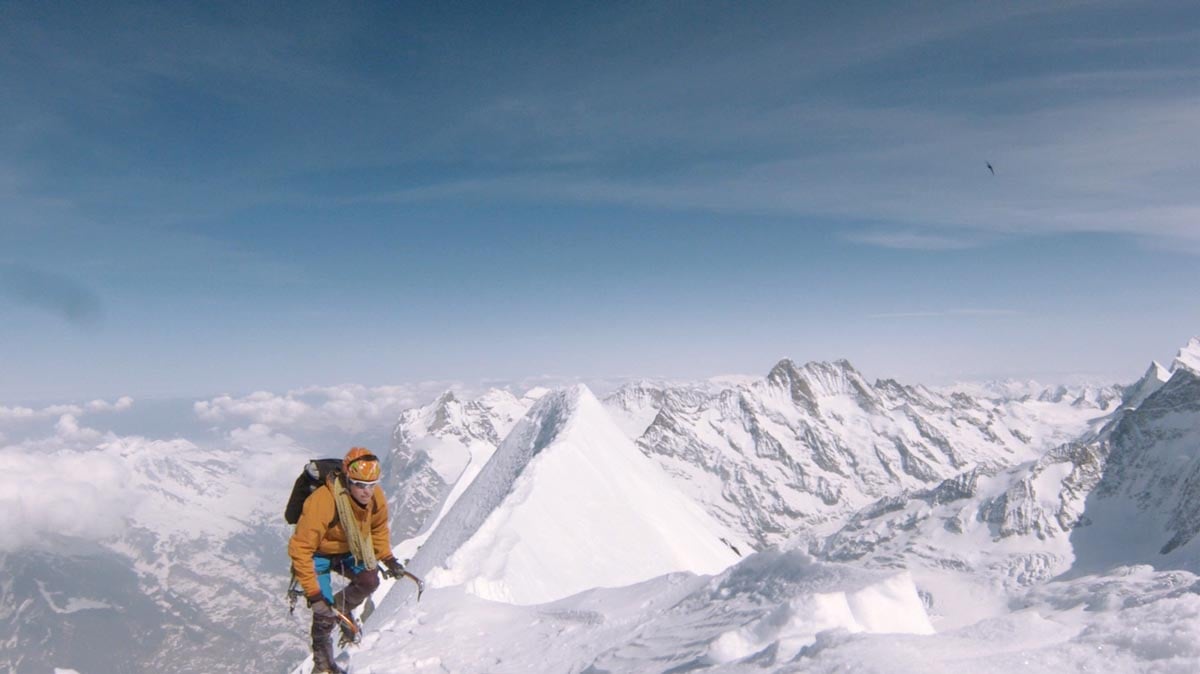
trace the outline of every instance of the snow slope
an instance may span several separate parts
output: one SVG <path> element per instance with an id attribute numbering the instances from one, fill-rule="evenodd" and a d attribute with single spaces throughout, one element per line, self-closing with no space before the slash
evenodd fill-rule
<path id="1" fill-rule="evenodd" d="M 961 627 L 933 632 L 910 579 L 904 571 L 867 571 L 846 565 L 818 563 L 798 552 L 763 551 L 712 578 L 677 572 L 623 588 L 595 589 L 543 605 L 515 605 L 483 600 L 458 587 L 430 590 L 419 604 L 409 604 L 370 627 L 363 646 L 351 649 L 355 674 L 523 674 L 531 671 L 570 674 L 678 673 L 694 671 L 732 673 L 984 674 L 1094 672 L 1113 674 L 1192 674 L 1200 669 L 1200 578 L 1187 572 L 1156 572 L 1146 567 L 1121 567 L 1103 575 L 1043 584 L 1016 597 L 1005 611 Z"/>
<path id="2" fill-rule="evenodd" d="M 626 585 L 674 571 L 717 572 L 738 560 L 737 547 L 746 552 L 750 548 L 684 496 L 664 473 L 638 451 L 586 387 L 578 386 L 545 395 L 516 426 L 484 468 L 444 516 L 412 560 L 411 566 L 434 586 L 465 584 L 468 592 L 487 598 L 522 604 L 546 602 L 594 587 Z"/>
<path id="3" fill-rule="evenodd" d="M 487 601 L 468 594 L 462 586 L 430 591 L 423 600 L 381 622 L 364 647 L 354 654 L 355 672 L 381 674 L 385 672 L 655 672 L 724 669 L 748 662 L 756 670 L 788 662 L 826 633 L 933 633 L 911 581 L 904 572 L 869 572 L 842 565 L 818 564 L 802 553 L 769 551 L 753 554 L 714 578 L 676 572 L 622 588 L 593 590 L 541 605 L 515 605 Z"/>

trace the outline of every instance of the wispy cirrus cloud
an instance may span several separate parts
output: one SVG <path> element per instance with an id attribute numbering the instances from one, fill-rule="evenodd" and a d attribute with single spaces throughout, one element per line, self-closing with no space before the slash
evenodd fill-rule
<path id="1" fill-rule="evenodd" d="M 846 237 L 850 241 L 887 248 L 914 250 L 956 250 L 970 248 L 981 244 L 985 240 L 980 237 L 970 238 L 968 234 L 948 235 L 915 231 L 865 231 L 849 233 Z"/>
<path id="2" fill-rule="evenodd" d="M 287 120 L 280 128 L 335 128 L 338 133 L 307 133 L 299 143 L 274 134 L 247 136 L 257 144 L 232 166 L 187 162 L 188 180 L 163 180 L 159 171 L 96 172 L 84 178 L 82 194 L 142 205 L 142 218 L 219 218 L 239 209 L 285 205 L 318 209 L 348 204 L 398 205 L 466 200 L 618 205 L 635 208 L 775 215 L 836 223 L 853 243 L 894 248 L 948 250 L 988 241 L 972 232 L 1024 235 L 1082 231 L 1193 241 L 1198 127 L 1192 70 L 1169 54 L 1139 58 L 1163 45 L 1186 51 L 1188 33 L 1174 24 L 1093 33 L 1083 26 L 1045 40 L 1016 39 L 1046 28 L 1045 17 L 1084 19 L 1113 9 L 1107 2 L 1016 3 L 938 8 L 936 17 L 920 9 L 880 7 L 871 13 L 764 5 L 711 21 L 718 9 L 701 10 L 684 26 L 657 11 L 594 7 L 595 22 L 556 17 L 581 50 L 603 44 L 614 30 L 691 35 L 672 49 L 590 50 L 586 69 L 562 43 L 529 45 L 551 57 L 525 62 L 523 53 L 478 43 L 464 56 L 494 63 L 493 77 L 469 80 L 472 97 L 419 77 L 398 83 L 380 73 L 337 65 L 321 57 L 355 43 L 369 21 L 352 11 L 298 14 L 282 26 L 249 12 L 246 22 L 215 21 L 206 14 L 127 8 L 109 31 L 89 31 L 82 43 L 70 24 L 47 27 L 31 20 L 35 12 L 12 11 L 6 38 L 59 87 L 30 87 L 8 128 L 41 129 L 21 136 L 79 136 L 58 92 L 80 88 L 115 116 L 153 115 L 157 104 L 145 82 L 163 79 L 212 99 Z M 346 169 L 376 173 L 404 167 L 403 177 L 314 194 L 309 182 Z M 991 50 L 1014 61 L 1011 68 L 984 60 L 988 77 L 921 55 L 932 50 L 962 57 L 967 65 Z M 22 187 L 14 198 L 31 210 L 46 186 L 27 165 L 7 164 Z M 454 69 L 436 45 L 418 41 L 412 47 L 432 64 Z M 899 58 L 922 64 L 898 75 L 890 65 Z M 105 140 L 84 137 L 96 154 L 105 155 Z M 340 114 L 313 115 L 315 100 Z M 864 220 L 896 231 L 859 230 Z M 405 109 L 404 119 L 371 111 Z M 129 200 L 130 193 L 156 195 L 152 200 Z M 992 161 L 999 173 L 987 175 L 983 161 Z"/>
<path id="3" fill-rule="evenodd" d="M 678 161 L 651 174 L 631 178 L 563 167 L 453 180 L 356 197 L 354 201 L 405 204 L 454 200 L 578 203 L 728 214 L 759 214 L 835 223 L 849 242 L 896 249 L 953 250 L 984 245 L 1001 238 L 1076 233 L 1105 233 L 1193 244 L 1200 240 L 1200 199 L 1191 187 L 1200 177 L 1194 157 L 1200 154 L 1200 119 L 1192 114 L 1200 102 L 1184 89 L 1127 100 L 1124 94 L 1100 101 L 1064 101 L 995 118 L 943 110 L 866 108 L 847 103 L 796 110 L 790 123 L 820 135 L 855 138 L 849 145 L 803 150 L 803 139 L 784 122 L 737 118 L 706 137 L 726 137 L 735 145 L 741 128 L 746 136 L 762 133 L 746 129 L 758 123 L 777 130 L 782 153 L 792 144 L 795 156 L 742 157 L 708 162 Z M 676 152 L 686 155 L 681 140 Z"/>

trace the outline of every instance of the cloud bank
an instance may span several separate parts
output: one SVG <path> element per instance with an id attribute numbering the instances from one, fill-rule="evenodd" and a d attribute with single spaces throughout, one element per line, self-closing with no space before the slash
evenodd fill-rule
<path id="1" fill-rule="evenodd" d="M 120 457 L 108 452 L 63 450 L 49 453 L 34 453 L 20 450 L 0 449 L 0 527 L 6 533 L 0 539 L 0 549 L 17 549 L 28 546 L 36 546 L 50 534 L 99 541 L 118 535 L 125 527 L 125 520 L 136 501 L 136 495 L 123 487 L 128 472 Z"/>
<path id="2" fill-rule="evenodd" d="M 223 396 L 194 403 L 194 412 L 202 420 L 219 423 L 244 420 L 267 427 L 283 430 L 294 429 L 310 432 L 331 429 L 354 433 L 390 428 L 403 410 L 428 402 L 431 396 L 448 388 L 458 388 L 456 383 L 429 382 L 406 386 L 387 386 L 369 387 L 361 385 L 317 386 L 293 390 L 283 394 L 260 391 L 243 397 Z"/>
<path id="3" fill-rule="evenodd" d="M 80 416 L 91 413 L 116 412 L 123 412 L 132 409 L 135 400 L 128 396 L 124 396 L 113 402 L 100 399 L 93 400 L 85 404 L 65 404 L 53 405 L 35 409 L 22 406 L 0 406 L 0 423 L 37 420 L 51 418 L 64 415 Z"/>

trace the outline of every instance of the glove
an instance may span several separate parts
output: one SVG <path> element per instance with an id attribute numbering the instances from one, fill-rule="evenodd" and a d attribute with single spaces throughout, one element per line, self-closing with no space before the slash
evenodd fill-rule
<path id="1" fill-rule="evenodd" d="M 395 557 L 389 557 L 379 561 L 385 568 L 383 572 L 386 578 L 388 576 L 399 578 L 404 574 L 405 568 L 403 564 L 398 561 Z"/>
<path id="2" fill-rule="evenodd" d="M 306 598 L 313 613 L 314 617 L 332 620 L 336 620 L 338 615 L 325 599 L 323 595 L 319 593 Z"/>

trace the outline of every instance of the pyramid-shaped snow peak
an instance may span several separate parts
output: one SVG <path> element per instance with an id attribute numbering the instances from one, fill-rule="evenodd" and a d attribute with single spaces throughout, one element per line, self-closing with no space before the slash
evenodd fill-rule
<path id="1" fill-rule="evenodd" d="M 469 592 L 485 598 L 519 604 L 543 603 L 595 587 L 623 586 L 671 572 L 717 573 L 733 563 L 749 548 L 674 487 L 669 477 L 639 450 L 608 416 L 604 408 L 585 385 L 549 392 L 518 422 L 487 464 L 438 525 L 410 564 L 417 573 L 427 573 L 431 586 L 464 585 Z"/>

